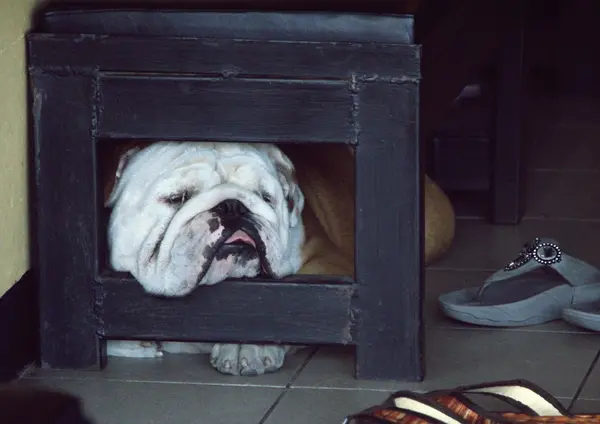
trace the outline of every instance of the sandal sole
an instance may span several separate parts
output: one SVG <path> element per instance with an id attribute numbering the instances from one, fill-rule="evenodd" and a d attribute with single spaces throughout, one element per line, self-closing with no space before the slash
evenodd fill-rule
<path id="1" fill-rule="evenodd" d="M 571 308 L 566 308 L 563 312 L 562 318 L 567 322 L 571 324 L 591 331 L 600 332 L 600 312 L 589 312 L 575 309 Z"/>
<path id="2" fill-rule="evenodd" d="M 487 305 L 478 304 L 474 302 L 479 292 L 479 288 L 470 288 L 449 293 L 440 296 L 439 301 L 441 308 L 446 315 L 459 321 L 477 325 L 493 327 L 519 327 L 540 324 L 562 318 L 565 309 L 577 304 L 589 302 L 600 299 L 600 284 L 593 284 L 574 288 L 569 285 L 561 285 L 525 299 L 507 304 Z M 600 331 L 600 315 L 598 321 L 598 331 Z"/>

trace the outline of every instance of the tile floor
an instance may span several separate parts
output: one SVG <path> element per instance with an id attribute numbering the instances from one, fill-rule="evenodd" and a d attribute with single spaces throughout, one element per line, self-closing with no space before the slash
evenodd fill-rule
<path id="1" fill-rule="evenodd" d="M 80 372 L 36 370 L 21 380 L 19 384 L 41 384 L 66 390 L 82 396 L 88 412 L 97 424 L 205 423 L 252 424 L 341 423 L 345 415 L 384 400 L 388 392 L 403 388 L 426 390 L 500 379 L 523 378 L 532 380 L 568 404 L 580 386 L 600 346 L 600 337 L 559 322 L 517 329 L 488 329 L 462 325 L 444 318 L 437 309 L 436 298 L 440 293 L 467 286 L 478 285 L 490 272 L 502 266 L 512 258 L 523 242 L 535 236 L 551 236 L 559 240 L 564 251 L 600 266 L 600 198 L 593 189 L 600 180 L 600 125 L 594 118 L 600 104 L 589 100 L 562 98 L 537 100 L 531 120 L 531 138 L 534 152 L 530 161 L 527 216 L 519 226 L 493 226 L 478 218 L 459 217 L 455 244 L 447 257 L 427 270 L 425 310 L 427 334 L 426 349 L 426 380 L 418 384 L 359 381 L 353 379 L 353 352 L 348 349 L 330 347 L 307 350 L 289 358 L 283 370 L 275 374 L 249 378 L 223 376 L 212 370 L 204 357 L 169 356 L 161 360 L 111 360 L 106 370 L 99 372 Z M 600 411 L 600 369 L 592 372 L 574 407 L 575 411 Z"/>

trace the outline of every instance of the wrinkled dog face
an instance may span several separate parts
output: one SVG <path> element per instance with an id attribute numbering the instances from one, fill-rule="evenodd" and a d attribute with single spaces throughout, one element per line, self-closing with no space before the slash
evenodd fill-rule
<path id="1" fill-rule="evenodd" d="M 115 270 L 130 272 L 149 293 L 166 296 L 184 296 L 200 285 L 215 284 L 227 278 L 254 277 L 260 274 L 276 278 L 295 273 L 301 266 L 301 249 L 304 239 L 301 213 L 304 203 L 303 196 L 293 179 L 293 166 L 277 147 L 271 145 L 228 143 L 156 143 L 138 152 L 126 155 L 121 161 L 117 183 L 107 204 L 113 208 L 109 225 L 109 244 L 111 265 Z"/>

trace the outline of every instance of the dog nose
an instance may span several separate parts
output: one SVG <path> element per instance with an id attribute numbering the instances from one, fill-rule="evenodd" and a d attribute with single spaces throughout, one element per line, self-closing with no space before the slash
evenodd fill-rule
<path id="1" fill-rule="evenodd" d="M 237 217 L 245 215 L 249 212 L 248 208 L 240 201 L 235 199 L 228 199 L 218 204 L 213 210 L 223 217 Z"/>

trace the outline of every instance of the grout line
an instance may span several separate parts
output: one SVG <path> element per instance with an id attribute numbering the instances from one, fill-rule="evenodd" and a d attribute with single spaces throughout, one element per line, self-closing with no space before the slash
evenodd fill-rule
<path id="1" fill-rule="evenodd" d="M 579 401 L 598 402 L 600 402 L 600 397 L 580 397 L 576 400 Z M 571 401 L 571 398 L 566 398 L 566 400 Z M 570 410 L 569 412 L 571 412 Z"/>
<path id="2" fill-rule="evenodd" d="M 326 391 L 328 390 L 351 391 L 364 391 L 375 392 L 390 393 L 395 390 L 391 388 L 378 388 L 356 387 L 346 387 L 324 386 L 294 386 L 294 389 L 297 390 L 301 389 L 304 390 L 322 390 Z M 417 393 L 425 393 L 425 390 L 410 390 Z M 400 382 L 399 385 L 404 384 Z"/>
<path id="3" fill-rule="evenodd" d="M 282 385 L 254 384 L 233 383 L 199 382 L 188 381 L 166 380 L 144 380 L 136 379 L 104 378 L 68 376 L 46 376 L 40 376 L 24 377 L 23 380 L 46 380 L 44 381 L 59 380 L 83 381 L 112 382 L 124 383 L 145 384 L 161 384 L 184 385 L 200 386 L 221 387 L 257 388 L 281 389 L 287 387 Z"/>
<path id="4" fill-rule="evenodd" d="M 268 419 L 277 407 L 282 400 L 285 395 L 289 392 L 294 381 L 298 378 L 300 374 L 305 368 L 313 357 L 317 354 L 318 348 L 315 348 L 307 357 L 292 376 L 284 388 L 276 399 L 270 407 L 266 412 L 258 424 L 264 424 Z"/>
<path id="5" fill-rule="evenodd" d="M 54 380 L 93 381 L 105 381 L 122 383 L 157 384 L 190 385 L 198 386 L 221 387 L 259 388 L 278 389 L 284 389 L 289 388 L 300 372 L 305 367 L 307 363 L 316 353 L 316 348 L 308 355 L 286 384 L 267 384 L 245 383 L 210 382 L 202 381 L 163 380 L 141 379 L 135 379 L 87 376 L 67 375 L 28 375 L 36 369 L 35 364 L 26 367 L 21 373 L 19 378 L 26 380 Z"/>
<path id="6" fill-rule="evenodd" d="M 600 351 L 599 349 L 596 355 L 590 365 L 582 381 L 576 391 L 567 409 L 568 412 L 570 412 L 578 399 L 588 380 L 591 374 L 595 368 L 600 357 Z"/>
<path id="7" fill-rule="evenodd" d="M 296 381 L 302 371 L 305 369 L 308 364 L 317 353 L 319 349 L 320 348 L 316 347 L 312 349 L 312 350 L 308 355 L 306 359 L 303 362 L 298 368 L 296 372 L 292 375 L 290 379 L 286 385 L 286 388 L 291 388 L 292 384 Z"/>

